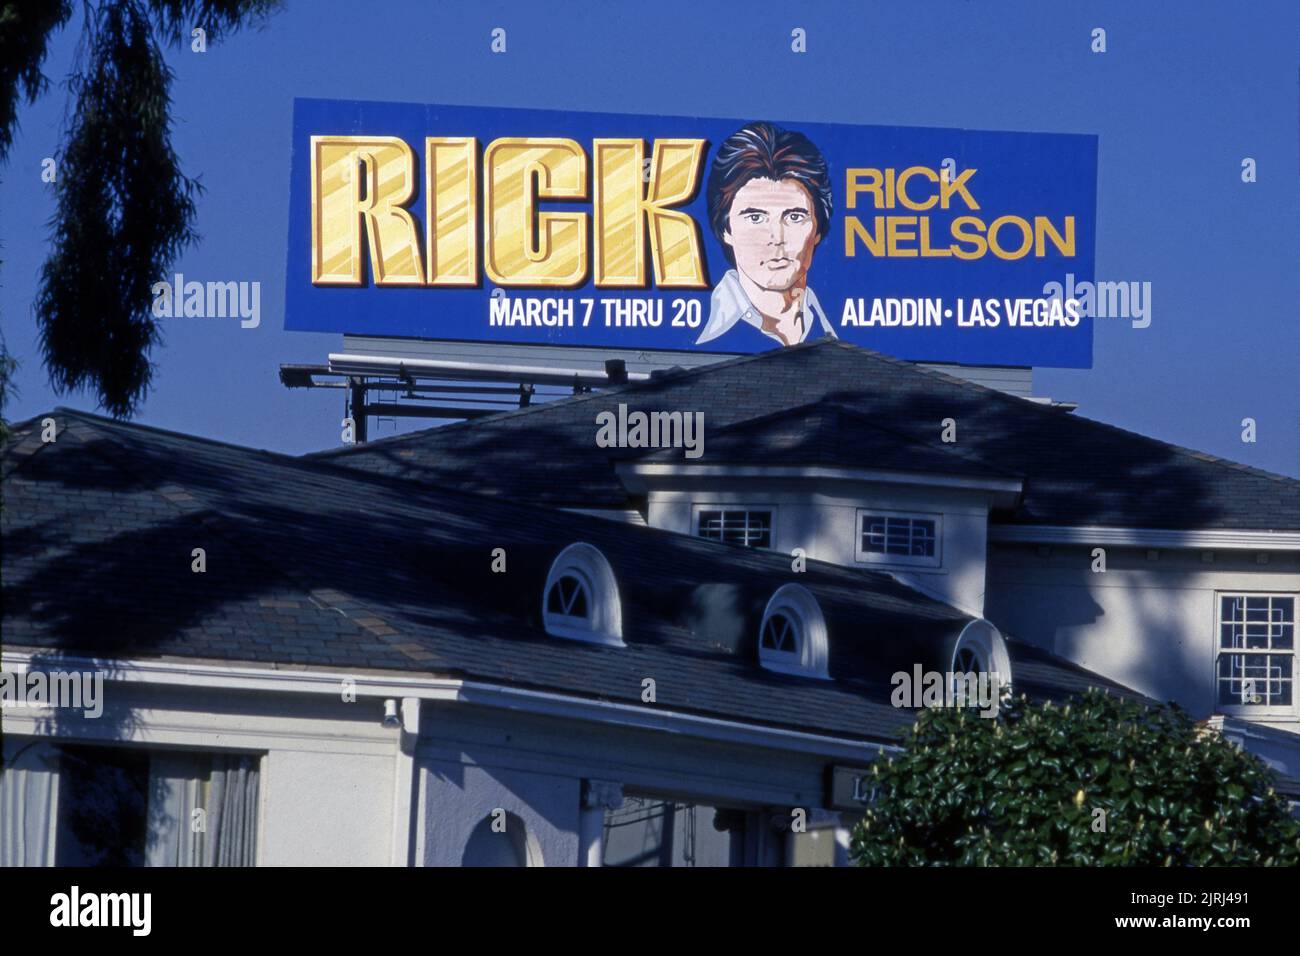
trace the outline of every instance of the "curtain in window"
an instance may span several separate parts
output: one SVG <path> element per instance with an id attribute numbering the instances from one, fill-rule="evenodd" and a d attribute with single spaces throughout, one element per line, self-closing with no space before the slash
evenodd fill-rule
<path id="1" fill-rule="evenodd" d="M 147 864 L 151 866 L 250 866 L 255 863 L 258 798 L 258 757 L 249 755 L 158 752 L 153 753 L 150 764 L 150 795 Z"/>
<path id="2" fill-rule="evenodd" d="M 258 781 L 257 758 L 249 755 L 217 755 L 212 758 L 208 809 L 209 825 L 205 850 L 205 865 L 228 866 L 251 866 L 255 861 L 258 799 Z"/>
<path id="3" fill-rule="evenodd" d="M 3 742 L 3 765 L 0 769 L 0 866 L 49 866 L 54 864 L 57 823 L 58 776 L 58 751 L 46 742 L 34 739 L 6 735 Z"/>
<path id="4" fill-rule="evenodd" d="M 211 757 L 204 754 L 159 751 L 151 755 L 149 769 L 148 835 L 146 850 L 146 866 L 203 866 L 206 833 L 208 822 L 205 801 Z"/>

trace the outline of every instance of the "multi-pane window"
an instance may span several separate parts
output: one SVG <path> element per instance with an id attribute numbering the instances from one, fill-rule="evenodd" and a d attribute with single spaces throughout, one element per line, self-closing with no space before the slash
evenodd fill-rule
<path id="1" fill-rule="evenodd" d="M 752 510 L 701 510 L 699 514 L 698 532 L 701 537 L 749 547 L 770 548 L 772 539 L 772 512 Z"/>
<path id="2" fill-rule="evenodd" d="M 908 558 L 937 559 L 937 522 L 936 518 L 863 513 L 861 517 L 860 532 L 860 551 L 865 555 L 899 556 Z"/>
<path id="3" fill-rule="evenodd" d="M 1293 691 L 1295 660 L 1296 595 L 1235 594 L 1219 596 L 1219 648 L 1217 668 L 1218 700 L 1220 705 L 1271 707 L 1292 707 L 1294 700 Z"/>
<path id="4" fill-rule="evenodd" d="M 798 625 L 786 614 L 773 613 L 764 624 L 761 639 L 761 648 L 767 651 L 774 651 L 798 658 L 801 650 Z"/>
<path id="5" fill-rule="evenodd" d="M 589 602 L 586 584 L 575 575 L 567 574 L 558 578 L 552 586 L 547 598 L 547 613 L 559 616 L 584 619 L 589 616 Z"/>

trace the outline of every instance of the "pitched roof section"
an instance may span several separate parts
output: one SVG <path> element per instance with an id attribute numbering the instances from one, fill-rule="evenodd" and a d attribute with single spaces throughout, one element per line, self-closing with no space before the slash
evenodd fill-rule
<path id="1" fill-rule="evenodd" d="M 687 460 L 687 464 L 731 464 L 761 466 L 820 466 L 854 470 L 875 470 L 928 473 L 987 479 L 1016 479 L 1021 477 L 997 471 L 978 459 L 963 454 L 944 442 L 925 443 L 886 427 L 834 400 L 824 400 L 727 426 L 707 436 L 701 458 Z M 648 462 L 682 462 L 682 449 L 665 449 L 642 456 Z"/>
<path id="2" fill-rule="evenodd" d="M 867 740 L 892 740 L 911 717 L 889 705 L 889 674 L 897 660 L 937 668 L 968 617 L 881 574 L 813 562 L 796 576 L 786 556 L 435 488 L 416 495 L 405 482 L 60 410 L 53 415 L 64 428 L 55 444 L 40 445 L 36 424 L 22 425 L 5 449 L 3 623 L 6 647 L 103 658 L 166 657 L 435 673 L 641 705 L 642 680 L 656 680 L 657 707 Z M 549 564 L 564 546 L 581 539 L 599 548 L 611 562 L 622 595 L 625 648 L 581 644 L 545 635 L 541 622 L 541 595 Z M 814 593 L 827 619 L 832 649 L 831 682 L 777 675 L 758 667 L 755 646 L 762 607 L 777 587 L 794 579 Z M 1055 658 L 1026 648 L 1026 691 L 1059 696 L 1084 685 L 1120 687 Z M 491 572 L 495 548 L 505 549 L 507 573 Z M 206 550 L 206 571 L 192 571 L 194 548 Z"/>
<path id="3" fill-rule="evenodd" d="M 704 412 L 706 454 L 712 437 L 720 428 L 827 400 L 914 442 L 943 452 L 942 421 L 951 417 L 956 423 L 956 452 L 1001 474 L 1024 475 L 1025 493 L 1019 509 L 995 520 L 1031 524 L 1102 525 L 1142 528 L 1300 530 L 1300 482 L 1166 443 L 1054 408 L 1006 394 L 840 341 L 824 340 L 659 376 L 654 380 L 468 422 L 425 430 L 320 455 L 350 467 L 415 480 L 425 487 L 449 486 L 562 507 L 625 508 L 629 500 L 613 465 L 637 454 L 596 447 L 596 414 L 624 402 L 630 410 Z"/>

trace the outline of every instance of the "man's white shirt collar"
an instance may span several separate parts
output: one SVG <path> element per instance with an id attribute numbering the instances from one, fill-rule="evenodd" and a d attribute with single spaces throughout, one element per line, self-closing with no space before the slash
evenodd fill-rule
<path id="1" fill-rule="evenodd" d="M 695 344 L 700 345 L 722 336 L 740 321 L 744 321 L 779 343 L 783 341 L 776 335 L 762 329 L 763 316 L 751 303 L 740 282 L 737 271 L 733 269 L 727 272 L 712 292 L 709 318 Z M 801 342 L 807 339 L 813 328 L 813 319 L 820 323 L 825 333 L 831 337 L 836 337 L 833 329 L 826 317 L 813 290 L 805 286 L 802 307 L 802 313 L 804 318 Z"/>

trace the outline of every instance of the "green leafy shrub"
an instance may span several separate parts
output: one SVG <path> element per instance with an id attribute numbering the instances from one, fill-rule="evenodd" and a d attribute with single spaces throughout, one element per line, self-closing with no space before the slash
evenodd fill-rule
<path id="1" fill-rule="evenodd" d="M 1300 864 L 1300 825 L 1289 816 L 1286 801 L 1274 793 L 1272 770 L 1219 735 L 1200 727 L 1176 705 L 1153 706 L 1091 690 L 1068 705 L 1012 700 L 992 719 L 956 707 L 923 710 L 900 754 L 878 760 L 871 775 L 876 797 L 853 833 L 850 855 L 859 865 L 1117 865 L 1142 866 L 1281 865 Z"/>

